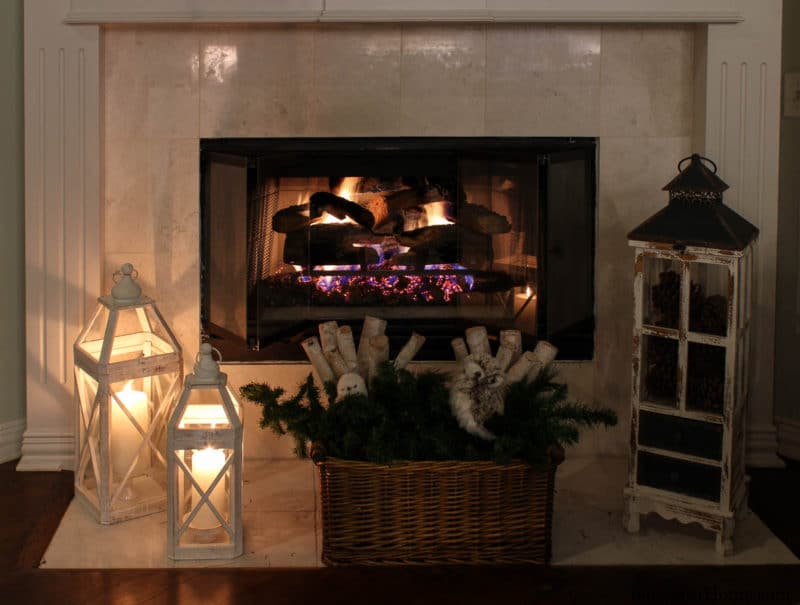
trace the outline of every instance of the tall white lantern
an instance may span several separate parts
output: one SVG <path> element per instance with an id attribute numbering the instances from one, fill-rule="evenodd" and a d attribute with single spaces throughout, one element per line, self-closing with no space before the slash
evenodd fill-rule
<path id="1" fill-rule="evenodd" d="M 168 511 L 167 528 L 168 554 L 171 559 L 220 559 L 237 557 L 243 553 L 242 528 L 242 439 L 243 435 L 242 408 L 227 384 L 227 375 L 221 372 L 213 354 L 217 350 L 203 342 L 192 373 L 186 377 L 182 393 L 168 424 Z"/>
<path id="2" fill-rule="evenodd" d="M 91 320 L 79 336 L 74 347 L 78 434 L 75 472 L 75 494 L 102 524 L 110 524 L 164 510 L 166 503 L 166 461 L 164 456 L 166 420 L 179 391 L 182 374 L 182 360 L 180 347 L 153 301 L 143 294 L 135 280 L 138 274 L 129 263 L 114 274 L 115 283 L 110 296 L 102 296 Z"/>

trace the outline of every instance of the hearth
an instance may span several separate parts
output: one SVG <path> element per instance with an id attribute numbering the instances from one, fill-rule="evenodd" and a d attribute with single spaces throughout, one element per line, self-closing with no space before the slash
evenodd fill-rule
<path id="1" fill-rule="evenodd" d="M 513 328 L 523 332 L 523 348 L 532 348 L 538 338 L 547 338 L 562 350 L 563 358 L 591 359 L 593 344 L 593 306 L 595 141 L 591 139 L 496 138 L 381 138 L 377 139 L 206 139 L 201 141 L 202 188 L 201 192 L 202 312 L 204 330 L 227 361 L 275 361 L 303 359 L 299 341 L 315 332 L 320 321 L 334 320 L 358 330 L 366 313 L 390 319 L 392 348 L 401 346 L 413 328 L 429 338 L 420 359 L 451 359 L 450 339 L 472 325 L 489 325 L 491 332 Z"/>

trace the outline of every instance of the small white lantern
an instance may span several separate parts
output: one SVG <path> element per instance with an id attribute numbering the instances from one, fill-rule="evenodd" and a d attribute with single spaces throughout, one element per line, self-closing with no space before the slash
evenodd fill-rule
<path id="1" fill-rule="evenodd" d="M 202 343 L 192 375 L 187 375 L 182 393 L 168 424 L 168 516 L 167 523 L 168 555 L 173 560 L 234 558 L 242 554 L 242 439 L 243 435 L 242 408 L 227 385 L 227 375 L 221 372 L 212 354 L 219 352 L 207 343 Z"/>
<path id="2" fill-rule="evenodd" d="M 142 295 L 141 288 L 135 281 L 138 274 L 129 263 L 114 274 L 116 283 L 109 296 L 101 297 L 94 315 L 75 343 L 74 350 L 78 434 L 75 473 L 75 493 L 102 524 L 109 524 L 164 510 L 166 502 L 166 464 L 164 453 L 166 419 L 179 391 L 182 372 L 181 350 L 175 338 L 152 300 Z"/>

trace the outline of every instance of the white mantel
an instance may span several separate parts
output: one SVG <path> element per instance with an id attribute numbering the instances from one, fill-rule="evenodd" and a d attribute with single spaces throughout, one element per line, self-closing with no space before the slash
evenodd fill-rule
<path id="1" fill-rule="evenodd" d="M 781 0 L 549 0 L 405 0 L 229 0 L 222 5 L 216 0 L 27 0 L 25 7 L 26 256 L 27 420 L 20 470 L 72 468 L 74 424 L 71 347 L 101 288 L 102 246 L 102 46 L 101 25 L 125 23 L 321 22 L 334 21 L 383 22 L 420 21 L 622 23 L 698 23 L 702 29 L 695 61 L 701 66 L 696 95 L 694 147 L 715 160 L 730 188 L 725 201 L 761 228 L 756 288 L 753 392 L 748 430 L 748 464 L 777 465 L 773 404 L 774 314 L 777 229 Z"/>
<path id="2" fill-rule="evenodd" d="M 222 8 L 217 0 L 154 0 L 131 3 L 126 0 L 71 0 L 65 22 L 76 24 L 131 23 L 252 22 L 406 22 L 410 21 L 469 22 L 670 23 L 734 23 L 743 21 L 743 11 L 736 0 L 671 0 L 667 3 L 657 0 L 411 0 L 403 2 L 395 0 L 228 0 Z"/>

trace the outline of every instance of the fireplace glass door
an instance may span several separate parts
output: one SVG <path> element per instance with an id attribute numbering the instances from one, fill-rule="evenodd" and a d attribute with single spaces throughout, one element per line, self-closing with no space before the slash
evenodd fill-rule
<path id="1" fill-rule="evenodd" d="M 549 338 L 571 358 L 591 358 L 593 321 L 594 141 L 567 139 L 271 139 L 203 140 L 202 145 L 202 239 L 203 329 L 227 361 L 290 361 L 304 359 L 299 343 L 328 319 L 351 325 L 356 334 L 366 313 L 387 319 L 391 346 L 401 346 L 413 329 L 429 338 L 418 359 L 453 359 L 449 341 L 472 325 L 486 325 L 491 334 L 510 327 L 522 331 L 525 349 L 533 347 L 538 338 Z"/>

